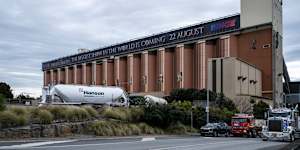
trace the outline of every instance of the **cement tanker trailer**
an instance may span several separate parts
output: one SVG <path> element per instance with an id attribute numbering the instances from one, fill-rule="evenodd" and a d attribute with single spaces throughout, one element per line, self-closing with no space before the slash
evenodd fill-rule
<path id="1" fill-rule="evenodd" d="M 128 98 L 127 94 L 122 88 L 109 86 L 88 86 L 72 85 L 68 85 L 58 84 L 60 85 L 56 85 L 49 88 L 44 88 L 43 91 L 42 100 L 40 103 L 41 105 L 48 104 L 61 104 L 80 105 L 84 104 L 101 105 L 125 106 L 128 106 Z"/>

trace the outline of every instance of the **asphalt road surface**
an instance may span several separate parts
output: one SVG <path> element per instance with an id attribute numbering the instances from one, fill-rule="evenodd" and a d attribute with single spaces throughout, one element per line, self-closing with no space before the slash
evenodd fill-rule
<path id="1" fill-rule="evenodd" d="M 0 141 L 0 149 L 19 149 L 30 150 L 34 149 L 39 150 L 253 150 L 260 149 L 269 150 L 267 149 L 274 150 L 281 149 L 289 143 L 277 141 L 263 141 L 258 138 L 246 138 L 224 137 L 198 137 L 200 136 L 182 137 L 167 136 L 165 137 L 145 137 L 103 138 L 76 139 L 53 140 L 37 141 L 14 141 L 10 142 Z"/>

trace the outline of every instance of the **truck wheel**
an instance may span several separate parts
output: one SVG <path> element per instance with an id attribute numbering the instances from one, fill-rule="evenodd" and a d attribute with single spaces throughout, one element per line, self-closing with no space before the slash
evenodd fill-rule
<path id="1" fill-rule="evenodd" d="M 256 138 L 257 136 L 256 131 L 252 131 L 251 136 L 252 134 L 252 138 Z"/>
<path id="2" fill-rule="evenodd" d="M 217 131 L 213 131 L 213 136 L 215 137 L 219 136 L 218 135 Z"/>
<path id="3" fill-rule="evenodd" d="M 290 142 L 294 142 L 295 140 L 295 135 L 292 133 L 290 136 Z"/>

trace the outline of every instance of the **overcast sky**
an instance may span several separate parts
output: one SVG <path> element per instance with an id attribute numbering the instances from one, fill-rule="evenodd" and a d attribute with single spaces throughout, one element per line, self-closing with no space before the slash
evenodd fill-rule
<path id="1" fill-rule="evenodd" d="M 6 82 L 12 86 L 14 93 L 19 94 L 20 92 L 31 93 L 35 96 L 41 94 L 42 80 L 41 62 L 76 53 L 78 48 L 84 48 L 93 49 L 115 43 L 184 26 L 228 15 L 239 13 L 239 0 L 225 0 L 219 1 L 197 0 L 149 0 L 147 1 L 141 0 L 37 0 L 0 0 L 0 81 Z M 293 81 L 300 80 L 300 30 L 299 26 L 300 2 L 299 0 L 284 1 L 284 54 L 290 75 Z"/>

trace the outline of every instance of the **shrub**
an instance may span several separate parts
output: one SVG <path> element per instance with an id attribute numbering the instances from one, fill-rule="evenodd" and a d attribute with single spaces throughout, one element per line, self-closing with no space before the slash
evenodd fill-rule
<path id="1" fill-rule="evenodd" d="M 102 117 L 114 119 L 123 121 L 130 122 L 137 119 L 132 117 L 140 117 L 144 114 L 140 114 L 144 111 L 137 109 L 139 108 L 130 108 L 118 107 L 114 108 L 110 107 L 106 107 L 101 113 Z M 133 115 L 134 111 L 136 114 Z M 133 112 L 130 111 L 132 110 Z"/>
<path id="2" fill-rule="evenodd" d="M 1 111 L 5 110 L 6 106 L 5 105 L 5 99 L 3 95 L 1 93 L 0 96 L 0 111 Z"/>
<path id="3" fill-rule="evenodd" d="M 62 106 L 51 106 L 47 107 L 47 110 L 50 111 L 53 116 L 54 120 L 67 120 L 67 113 L 68 107 Z"/>
<path id="4" fill-rule="evenodd" d="M 154 128 L 145 123 L 140 123 L 136 126 L 138 126 L 143 134 L 152 134 L 156 133 Z"/>
<path id="5" fill-rule="evenodd" d="M 15 106 L 11 107 L 8 109 L 18 116 L 23 115 L 28 115 L 28 111 L 23 107 L 18 107 Z"/>
<path id="6" fill-rule="evenodd" d="M 146 105 L 146 102 L 144 97 L 142 96 L 130 96 L 129 99 L 129 105 L 131 106 L 142 105 Z"/>
<path id="7" fill-rule="evenodd" d="M 17 114 L 16 116 L 13 112 L 9 111 L 2 111 L 4 112 L 0 112 L 0 128 L 3 128 L 14 127 L 18 126 L 18 119 Z"/>
<path id="8" fill-rule="evenodd" d="M 31 115 L 33 122 L 43 124 L 48 124 L 52 123 L 54 117 L 53 116 L 47 109 L 43 109 L 35 108 L 36 109 L 32 109 L 31 114 Z"/>
<path id="9" fill-rule="evenodd" d="M 77 107 L 70 107 L 67 109 L 67 113 L 66 111 L 67 115 L 68 121 L 74 122 L 79 121 L 85 121 L 89 119 L 90 119 L 90 115 L 89 114 L 85 109 Z"/>
<path id="10" fill-rule="evenodd" d="M 268 111 L 269 107 L 270 106 L 266 103 L 262 101 L 257 102 L 259 103 L 253 105 L 253 113 L 255 117 L 255 118 L 260 119 L 264 119 L 264 113 Z"/>
<path id="11" fill-rule="evenodd" d="M 84 106 L 83 108 L 87 111 L 90 116 L 95 118 L 98 117 L 98 113 L 93 107 L 89 106 Z"/>
<path id="12" fill-rule="evenodd" d="M 140 107 L 135 107 L 127 109 L 129 110 L 129 113 L 126 115 L 130 115 L 129 120 L 131 122 L 140 122 L 144 119 L 144 115 L 145 111 L 144 113 L 144 108 Z"/>
<path id="13" fill-rule="evenodd" d="M 153 126 L 161 128 L 167 128 L 170 124 L 180 122 L 186 122 L 189 112 L 178 109 L 176 107 L 169 105 L 152 105 L 150 106 L 145 108 L 144 119 L 145 122 L 150 125 Z"/>
<path id="14" fill-rule="evenodd" d="M 187 132 L 187 127 L 182 124 L 178 122 L 178 123 L 170 125 L 167 129 L 168 132 L 172 134 L 186 134 Z"/>
<path id="15" fill-rule="evenodd" d="M 200 90 L 191 88 L 189 89 L 175 89 L 171 91 L 170 95 L 167 99 L 170 104 L 171 102 L 176 101 L 185 100 L 193 102 L 191 101 L 196 100 L 206 100 L 207 98 L 207 90 L 205 89 Z M 209 95 L 211 100 L 215 100 L 216 98 L 216 93 L 215 93 L 211 91 L 210 90 Z"/>
<path id="16" fill-rule="evenodd" d="M 89 129 L 90 131 L 94 132 L 95 135 L 100 136 L 113 136 L 114 134 L 114 133 L 110 125 L 105 121 L 98 121 L 94 123 L 93 123 Z"/>
<path id="17" fill-rule="evenodd" d="M 173 106 L 181 110 L 188 111 L 190 111 L 192 108 L 192 102 L 188 101 L 174 101 L 170 104 Z"/>

